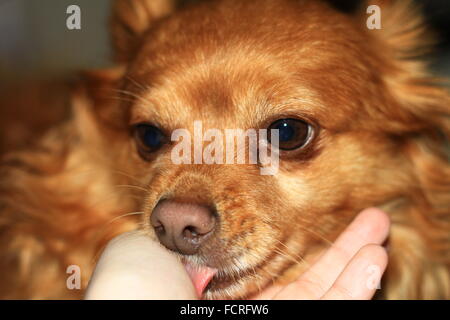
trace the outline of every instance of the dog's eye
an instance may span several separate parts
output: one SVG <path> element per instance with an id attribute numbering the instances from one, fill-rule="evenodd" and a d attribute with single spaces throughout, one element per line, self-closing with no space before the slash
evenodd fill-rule
<path id="1" fill-rule="evenodd" d="M 272 129 L 279 129 L 279 149 L 284 150 L 292 150 L 304 147 L 309 143 L 313 135 L 313 127 L 309 124 L 301 120 L 295 119 L 281 119 L 272 123 L 269 127 L 269 131 Z M 270 138 L 270 132 L 269 135 Z"/>
<path id="2" fill-rule="evenodd" d="M 161 130 L 156 127 L 152 125 L 146 124 L 140 124 L 135 126 L 134 133 L 138 143 L 139 150 L 147 153 L 156 151 L 163 146 L 166 141 L 166 137 Z"/>

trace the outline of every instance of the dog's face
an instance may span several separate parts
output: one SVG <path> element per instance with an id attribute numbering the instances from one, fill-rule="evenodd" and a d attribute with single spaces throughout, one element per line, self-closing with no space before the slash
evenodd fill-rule
<path id="1" fill-rule="evenodd" d="M 169 239 L 168 247 L 180 253 L 188 264 L 219 269 L 205 291 L 206 298 L 247 297 L 281 276 L 291 277 L 304 267 L 303 259 L 327 246 L 358 212 L 365 207 L 383 204 L 401 195 L 398 191 L 410 181 L 404 174 L 405 161 L 400 155 L 401 139 L 394 139 L 391 134 L 395 129 L 389 109 L 397 106 L 386 82 L 386 73 L 391 63 L 383 54 L 386 49 L 377 45 L 357 20 L 339 13 L 317 1 L 223 1 L 218 3 L 210 2 L 180 11 L 161 21 L 140 36 L 138 49 L 130 56 L 122 89 L 127 101 L 120 106 L 126 109 L 126 128 L 122 133 L 123 139 L 113 148 L 122 152 L 117 165 L 131 176 L 138 177 L 140 186 L 146 186 L 144 228 L 152 234 L 164 239 L 164 223 L 152 217 L 164 201 L 198 207 L 189 211 L 198 213 L 198 208 L 207 208 L 214 222 L 205 238 L 197 242 L 195 229 L 192 249 L 183 250 Z M 175 129 L 186 129 L 194 135 L 194 121 L 201 121 L 203 132 L 212 129 L 280 129 L 279 169 L 275 175 L 261 175 L 261 163 L 231 164 L 178 164 L 173 162 L 173 150 L 178 142 L 170 140 Z M 203 152 L 208 143 L 204 141 L 191 149 L 200 148 Z"/>

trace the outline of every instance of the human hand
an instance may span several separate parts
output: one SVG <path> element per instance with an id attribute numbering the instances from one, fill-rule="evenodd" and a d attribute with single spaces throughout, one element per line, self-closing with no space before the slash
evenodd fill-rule
<path id="1" fill-rule="evenodd" d="M 178 299 L 187 300 L 196 299 L 196 293 L 187 273 L 182 264 L 176 256 L 146 235 L 138 231 L 123 234 L 113 239 L 107 246 L 101 255 L 87 289 L 85 299 L 93 300 L 127 300 L 131 299 L 142 300 L 161 300 Z"/>
<path id="2" fill-rule="evenodd" d="M 337 239 L 333 245 L 304 273 L 295 281 L 285 286 L 273 285 L 253 298 L 258 299 L 301 299 L 349 300 L 368 300 L 372 298 L 387 265 L 388 257 L 385 249 L 381 246 L 389 234 L 390 221 L 385 212 L 375 208 L 370 208 L 362 211 Z"/>

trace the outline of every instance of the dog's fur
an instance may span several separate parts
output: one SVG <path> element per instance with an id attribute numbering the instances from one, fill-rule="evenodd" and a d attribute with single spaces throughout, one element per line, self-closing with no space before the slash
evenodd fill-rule
<path id="1" fill-rule="evenodd" d="M 205 298 L 245 298 L 275 281 L 284 282 L 292 280 L 302 272 L 312 257 L 328 246 L 362 208 L 380 206 L 390 214 L 392 224 L 388 246 L 390 261 L 378 297 L 390 299 L 450 298 L 450 170 L 444 139 L 450 135 L 450 97 L 426 71 L 425 64 L 414 56 L 430 43 L 420 15 L 408 1 L 377 1 L 382 9 L 382 30 L 367 30 L 365 10 L 353 15 L 340 13 L 320 0 L 235 0 L 203 1 L 180 8 L 171 0 L 116 0 L 111 27 L 119 67 L 108 70 L 91 72 L 73 93 L 71 118 L 48 133 L 35 147 L 8 153 L 2 162 L 0 188 L 0 295 L 4 298 L 80 298 L 83 291 L 66 289 L 66 268 L 73 264 L 80 266 L 85 287 L 99 251 L 110 238 L 124 231 L 140 227 L 152 235 L 149 219 L 153 206 L 163 196 L 179 200 L 214 204 L 220 217 L 220 228 L 192 260 L 219 268 L 219 273 L 205 294 Z M 177 128 L 191 128 L 194 120 L 202 120 L 205 128 L 261 128 L 272 120 L 287 116 L 305 119 L 317 125 L 318 133 L 308 151 L 282 154 L 279 173 L 274 176 L 260 176 L 257 165 L 174 165 L 170 159 L 170 143 L 158 151 L 150 162 L 141 160 L 129 126 L 139 122 L 152 122 L 169 132 Z"/>

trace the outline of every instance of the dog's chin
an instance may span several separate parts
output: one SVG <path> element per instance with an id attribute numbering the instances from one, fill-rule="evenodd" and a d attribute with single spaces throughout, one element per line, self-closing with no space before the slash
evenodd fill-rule
<path id="1" fill-rule="evenodd" d="M 238 273 L 228 273 L 220 270 L 211 280 L 205 289 L 202 296 L 203 299 L 233 299 L 244 298 L 252 294 L 254 292 L 249 292 L 245 285 L 246 282 L 250 280 L 255 280 L 255 275 L 253 271 L 249 270 L 245 270 Z"/>

